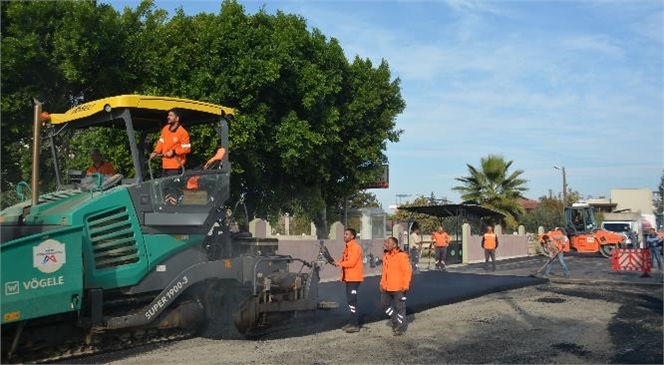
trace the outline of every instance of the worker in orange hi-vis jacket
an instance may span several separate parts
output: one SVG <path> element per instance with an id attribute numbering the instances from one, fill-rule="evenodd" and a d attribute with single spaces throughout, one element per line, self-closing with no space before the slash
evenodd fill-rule
<path id="1" fill-rule="evenodd" d="M 93 165 L 86 170 L 86 175 L 90 175 L 94 173 L 99 173 L 107 176 L 111 176 L 116 174 L 115 170 L 111 163 L 104 161 L 103 157 L 99 149 L 96 148 L 91 151 L 91 158 L 93 161 Z"/>
<path id="2" fill-rule="evenodd" d="M 451 239 L 448 233 L 444 231 L 444 227 L 440 226 L 437 229 L 432 235 L 433 242 L 435 246 L 436 262 L 436 270 L 447 270 L 446 262 L 447 250 L 450 243 Z"/>
<path id="3" fill-rule="evenodd" d="M 489 270 L 488 263 L 489 265 L 489 259 L 491 259 L 492 263 L 491 271 L 495 271 L 496 267 L 495 258 L 495 252 L 499 245 L 497 234 L 493 233 L 493 230 L 491 226 L 487 227 L 487 232 L 483 236 L 481 243 L 481 245 L 485 252 L 485 264 L 484 269 Z"/>
<path id="4" fill-rule="evenodd" d="M 357 305 L 358 301 L 358 290 L 361 283 L 364 279 L 363 271 L 362 248 L 356 241 L 357 232 L 353 229 L 349 228 L 344 231 L 344 237 L 345 245 L 341 259 L 336 261 L 335 264 L 341 267 L 342 271 L 341 280 L 346 283 L 346 294 L 351 317 L 350 323 L 342 328 L 344 330 L 349 333 L 360 332 L 360 322 L 358 309 Z"/>
<path id="5" fill-rule="evenodd" d="M 398 248 L 398 240 L 394 237 L 388 237 L 385 241 L 384 246 L 385 250 L 383 258 L 383 269 L 380 283 L 381 301 L 381 306 L 385 309 L 385 313 L 391 317 L 392 327 L 394 336 L 399 336 L 404 334 L 407 328 L 406 311 L 406 297 L 410 284 L 412 276 L 412 270 L 410 261 L 407 253 Z"/>
<path id="6" fill-rule="evenodd" d="M 564 258 L 564 252 L 567 247 L 569 247 L 569 241 L 567 236 L 561 233 L 556 235 L 546 236 L 547 243 L 552 249 L 553 254 L 557 256 L 563 272 L 564 277 L 569 277 L 569 271 Z M 544 272 L 544 276 L 548 276 L 550 273 L 553 264 L 553 260 L 550 260 Z M 555 231 L 560 232 L 560 228 L 556 227 Z"/>
<path id="7" fill-rule="evenodd" d="M 162 176 L 171 176 L 181 174 L 185 165 L 186 157 L 191 151 L 191 147 L 189 134 L 183 126 L 181 121 L 182 113 L 179 109 L 172 109 L 168 112 L 167 119 L 167 125 L 162 129 L 160 138 L 157 143 L 154 150 L 150 156 L 150 160 L 158 155 L 162 155 L 162 167 L 163 171 Z"/>

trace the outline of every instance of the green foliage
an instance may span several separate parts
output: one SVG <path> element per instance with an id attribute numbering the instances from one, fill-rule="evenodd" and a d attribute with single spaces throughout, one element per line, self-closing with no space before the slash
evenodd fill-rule
<path id="1" fill-rule="evenodd" d="M 524 211 L 518 201 L 524 198 L 522 193 L 528 190 L 525 186 L 527 180 L 520 178 L 524 171 L 519 169 L 513 172 L 508 171 L 514 161 L 507 161 L 500 155 L 490 155 L 480 159 L 480 168 L 467 164 L 470 176 L 455 178 L 463 184 L 452 188 L 460 193 L 464 203 L 474 203 L 504 213 L 506 217 L 505 222 L 508 227 L 515 228 L 517 220 Z"/>
<path id="2" fill-rule="evenodd" d="M 396 129 L 395 117 L 406 108 L 400 92 L 400 79 L 393 79 L 386 60 L 375 67 L 370 60 L 356 57 L 350 63 L 336 39 L 328 38 L 317 29 L 310 30 L 304 17 L 281 12 L 271 15 L 262 10 L 251 15 L 235 0 L 225 0 L 217 14 L 203 13 L 187 17 L 181 9 L 171 15 L 146 0 L 134 9 L 126 8 L 121 12 L 96 1 L 36 2 L 7 2 L 2 5 L 2 191 L 30 176 L 30 128 L 26 127 L 31 113 L 30 97 L 35 96 L 45 102 L 45 109 L 51 112 L 63 112 L 80 103 L 108 96 L 131 93 L 180 97 L 211 102 L 237 108 L 239 113 L 230 125 L 230 158 L 233 164 L 232 193 L 234 199 L 244 192 L 251 215 L 268 218 L 287 212 L 314 219 L 322 227 L 345 198 L 359 191 L 362 184 L 375 179 L 378 168 L 388 162 L 385 153 L 387 142 L 398 142 L 401 131 Z M 107 158 L 124 174 L 130 176 L 130 163 L 122 137 L 91 130 L 60 141 L 68 159 L 62 162 L 62 169 L 87 167 L 89 160 L 89 149 L 100 146 Z M 214 152 L 218 144 L 211 129 L 191 133 L 194 155 L 187 164 L 192 167 Z M 52 180 L 52 170 L 43 159 L 43 180 Z"/>
<path id="3" fill-rule="evenodd" d="M 398 222 L 409 222 L 416 221 L 419 225 L 421 234 L 429 234 L 437 229 L 441 222 L 439 218 L 424 214 L 410 212 L 400 208 L 395 214 L 394 219 Z M 413 200 L 413 202 L 408 202 L 401 204 L 402 207 L 417 206 L 424 206 L 437 205 L 432 203 L 430 199 L 424 196 L 420 195 Z"/>
<path id="4" fill-rule="evenodd" d="M 546 230 L 550 230 L 557 226 L 565 226 L 564 222 L 564 218 L 562 200 L 554 197 L 548 197 L 544 196 L 539 198 L 539 204 L 536 208 L 522 216 L 519 223 L 524 226 L 526 232 L 534 233 L 538 232 L 538 227 L 542 226 Z"/>
<path id="5" fill-rule="evenodd" d="M 348 203 L 348 209 L 369 208 L 377 208 L 381 206 L 376 197 L 375 194 L 362 190 L 356 193 L 350 197 L 349 196 Z"/>

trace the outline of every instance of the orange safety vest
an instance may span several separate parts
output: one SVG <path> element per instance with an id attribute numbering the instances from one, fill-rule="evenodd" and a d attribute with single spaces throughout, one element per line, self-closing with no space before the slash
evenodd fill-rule
<path id="1" fill-rule="evenodd" d="M 433 233 L 433 238 L 435 242 L 435 246 L 438 247 L 444 247 L 448 246 L 451 240 L 450 235 L 445 232 L 442 233 L 436 232 Z"/>
<path id="2" fill-rule="evenodd" d="M 362 249 L 360 245 L 354 240 L 347 242 L 344 248 L 342 258 L 339 262 L 339 264 L 342 268 L 341 280 L 345 282 L 359 282 L 363 281 L 363 272 Z"/>
<path id="3" fill-rule="evenodd" d="M 412 269 L 408 255 L 400 249 L 396 249 L 385 253 L 383 257 L 383 269 L 380 283 L 380 287 L 385 291 L 391 292 L 408 290 L 412 276 Z"/>
<path id="4" fill-rule="evenodd" d="M 496 249 L 497 236 L 493 233 L 485 233 L 484 236 L 484 249 Z"/>
<path id="5" fill-rule="evenodd" d="M 569 242 L 568 238 L 559 231 L 555 231 L 551 233 L 558 233 L 554 235 L 552 234 L 550 237 L 552 240 L 558 251 L 569 252 Z"/>
<path id="6" fill-rule="evenodd" d="M 181 169 L 181 165 L 184 166 L 186 161 L 186 155 L 191 152 L 190 138 L 188 133 L 180 124 L 174 132 L 170 131 L 170 126 L 166 125 L 162 130 L 160 138 L 155 147 L 154 152 L 158 154 L 164 154 L 172 150 L 174 151 L 174 155 L 171 157 L 162 156 L 162 168 L 166 170 L 175 169 Z"/>
<path id="7" fill-rule="evenodd" d="M 117 173 L 116 172 L 112 165 L 108 162 L 103 162 L 99 167 L 93 166 L 92 166 L 86 170 L 86 175 L 90 175 L 94 173 L 99 173 L 105 175 L 114 175 Z"/>

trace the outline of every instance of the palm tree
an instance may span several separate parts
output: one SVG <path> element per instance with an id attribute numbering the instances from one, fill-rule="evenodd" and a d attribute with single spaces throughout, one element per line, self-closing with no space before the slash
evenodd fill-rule
<path id="1" fill-rule="evenodd" d="M 480 160 L 481 165 L 480 169 L 467 164 L 470 176 L 454 178 L 464 185 L 451 188 L 461 193 L 461 197 L 465 203 L 472 203 L 501 212 L 506 215 L 506 223 L 510 226 L 515 227 L 517 218 L 524 213 L 523 208 L 518 204 L 518 200 L 525 197 L 521 194 L 529 189 L 523 185 L 528 181 L 519 177 L 525 172 L 519 169 L 509 174 L 508 170 L 514 161 L 506 161 L 503 156 L 491 154 Z"/>

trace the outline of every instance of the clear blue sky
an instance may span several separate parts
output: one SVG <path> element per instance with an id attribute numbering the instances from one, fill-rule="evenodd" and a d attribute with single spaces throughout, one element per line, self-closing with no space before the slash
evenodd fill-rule
<path id="1" fill-rule="evenodd" d="M 387 154 L 390 164 L 390 189 L 372 189 L 386 210 L 398 200 L 405 203 L 418 195 L 445 197 L 454 202 L 460 202 L 460 196 L 450 189 L 458 183 L 453 178 L 468 175 L 467 163 L 477 167 L 481 158 L 491 154 L 500 154 L 513 162 L 512 169 L 523 169 L 528 188 L 527 197 L 535 199 L 548 193 L 559 194 L 562 190 L 562 174 L 553 165 L 566 167 L 568 187 L 586 196 L 609 196 L 612 188 L 657 188 L 663 170 L 664 118 L 664 1 L 654 0 L 487 1 L 463 0 L 435 1 L 308 1 L 240 1 L 248 13 L 254 13 L 263 6 L 269 14 L 278 10 L 303 16 L 311 27 L 339 40 L 349 59 L 357 55 L 379 63 L 381 59 L 387 60 L 395 78 L 400 78 L 407 109 L 397 119 L 397 128 L 405 130 L 400 142 L 388 145 Z M 199 0 L 160 0 L 155 5 L 172 14 L 180 5 L 189 16 L 201 12 L 219 13 L 221 1 Z M 138 1 L 109 1 L 118 8 L 128 5 L 135 7 Z M 396 198 L 398 194 L 413 194 L 409 197 Z"/>

